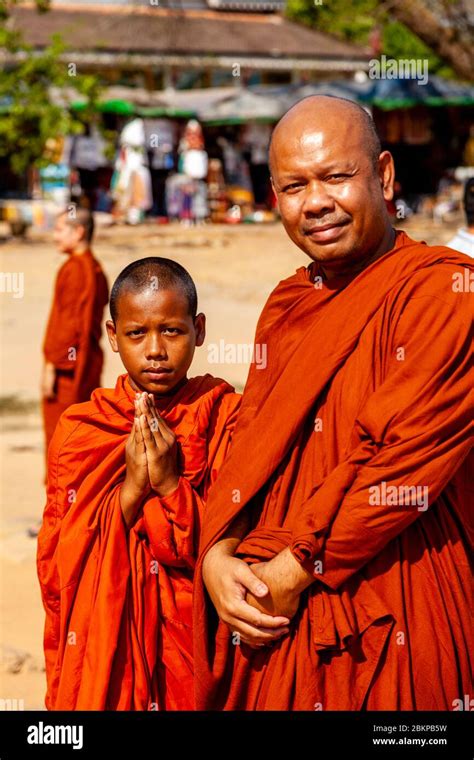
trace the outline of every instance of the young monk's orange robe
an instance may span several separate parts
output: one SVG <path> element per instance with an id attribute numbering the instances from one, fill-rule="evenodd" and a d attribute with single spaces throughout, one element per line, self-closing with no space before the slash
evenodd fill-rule
<path id="1" fill-rule="evenodd" d="M 314 263 L 281 282 L 270 296 L 257 326 L 256 343 L 267 344 L 268 365 L 264 372 L 251 367 L 231 451 L 208 498 L 195 577 L 195 668 L 197 709 L 296 710 L 454 710 L 469 693 L 472 654 L 470 557 L 473 505 L 473 400 L 472 331 L 474 261 L 443 247 L 427 247 L 399 231 L 394 248 L 357 275 L 313 282 L 319 271 Z M 244 506 L 252 517 L 251 529 L 236 551 L 248 563 L 269 560 L 287 546 L 316 579 L 303 593 L 289 632 L 279 643 L 260 649 L 234 645 L 227 627 L 219 620 L 202 583 L 202 559 Z M 397 488 L 419 486 L 415 496 Z"/>
<path id="2" fill-rule="evenodd" d="M 47 449 L 57 423 L 63 411 L 72 404 L 88 400 L 92 391 L 99 386 L 103 362 L 103 354 L 100 346 L 101 326 L 104 308 L 108 301 L 108 288 L 107 281 L 99 263 L 90 252 L 79 255 L 70 255 L 57 274 L 52 306 L 43 345 L 44 359 L 56 366 L 56 398 L 52 400 L 43 399 L 42 405 L 46 444 Z"/>
<path id="3" fill-rule="evenodd" d="M 240 398 L 225 381 L 208 375 L 192 378 L 171 396 L 157 400 L 157 408 L 178 439 L 180 478 L 177 490 L 162 499 L 156 494 L 149 495 L 128 532 L 120 508 L 120 491 L 125 475 L 125 445 L 133 424 L 135 395 L 127 375 L 120 375 L 114 389 L 97 389 L 88 402 L 70 407 L 62 416 L 50 445 L 48 461 L 48 498 L 38 542 L 37 566 L 46 618 L 44 641 L 47 682 L 46 707 L 51 710 L 159 710 L 193 709 L 192 620 L 192 582 L 201 517 L 207 492 L 223 462 L 235 421 Z"/>

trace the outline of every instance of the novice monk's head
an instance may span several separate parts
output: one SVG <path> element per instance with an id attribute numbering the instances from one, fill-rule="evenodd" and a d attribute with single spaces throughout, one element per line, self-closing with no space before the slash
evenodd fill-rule
<path id="1" fill-rule="evenodd" d="M 328 276 L 358 266 L 361 262 L 387 250 L 393 234 L 385 202 L 393 198 L 394 167 L 391 153 L 382 150 L 372 118 L 362 107 L 345 99 L 327 96 L 310 96 L 300 101 L 287 111 L 273 131 L 270 149 L 270 167 L 273 188 L 276 194 L 283 224 L 291 240 L 312 259 L 321 262 Z"/>
<path id="2" fill-rule="evenodd" d="M 169 394 L 186 381 L 196 346 L 201 346 L 205 338 L 205 315 L 197 312 L 197 296 L 194 283 L 190 275 L 180 264 L 167 258 L 149 257 L 131 263 L 119 275 L 112 288 L 110 300 L 111 319 L 106 322 L 108 337 L 113 351 L 118 352 L 129 375 L 132 387 L 139 392 L 144 391 L 160 395 Z"/>
<path id="3" fill-rule="evenodd" d="M 56 219 L 53 235 L 53 239 L 60 253 L 71 254 L 85 251 L 89 248 L 93 237 L 94 229 L 94 220 L 93 213 L 88 209 L 71 204 L 66 211 L 59 214 Z"/>

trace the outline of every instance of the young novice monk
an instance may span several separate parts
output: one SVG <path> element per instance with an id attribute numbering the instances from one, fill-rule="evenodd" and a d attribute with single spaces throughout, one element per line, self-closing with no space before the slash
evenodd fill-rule
<path id="1" fill-rule="evenodd" d="M 192 581 L 201 519 L 207 493 L 226 455 L 241 398 L 227 382 L 209 375 L 187 379 L 195 347 L 204 344 L 205 316 L 198 312 L 195 285 L 185 269 L 170 259 L 151 257 L 129 264 L 118 277 L 112 290 L 107 331 L 112 350 L 119 353 L 127 373 L 119 376 L 114 389 L 96 389 L 89 402 L 73 405 L 62 415 L 50 446 L 48 462 L 48 496 L 38 543 L 38 572 L 46 615 L 44 639 L 47 681 L 46 708 L 53 710 L 193 710 L 192 621 Z"/>

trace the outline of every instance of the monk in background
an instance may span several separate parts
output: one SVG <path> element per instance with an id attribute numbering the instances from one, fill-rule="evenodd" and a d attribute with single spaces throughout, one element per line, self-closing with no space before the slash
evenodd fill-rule
<path id="1" fill-rule="evenodd" d="M 47 501 L 38 542 L 38 573 L 46 615 L 44 639 L 47 683 L 46 707 L 51 710 L 190 710 L 194 708 L 192 638 L 192 586 L 201 522 L 209 487 L 215 479 L 228 449 L 241 398 L 227 382 L 210 375 L 187 377 L 195 350 L 205 339 L 205 314 L 197 312 L 197 292 L 189 273 L 175 261 L 153 256 L 132 263 L 119 275 L 112 289 L 107 331 L 111 348 L 120 354 L 126 373 L 119 376 L 114 389 L 97 388 L 88 402 L 71 406 L 61 417 L 49 448 Z"/>
<path id="2" fill-rule="evenodd" d="M 73 206 L 57 217 L 54 232 L 54 241 L 59 252 L 67 257 L 57 274 L 51 310 L 43 345 L 44 362 L 41 384 L 41 391 L 46 453 L 60 415 L 71 405 L 88 400 L 93 390 L 99 387 L 103 362 L 103 355 L 100 343 L 103 311 L 108 301 L 108 284 L 100 265 L 91 252 L 94 224 L 93 214 L 89 209 Z"/>
<path id="3" fill-rule="evenodd" d="M 342 99 L 314 95 L 299 102 L 283 116 L 273 132 L 270 155 L 272 180 L 286 232 L 312 261 L 276 286 L 260 315 L 254 343 L 267 345 L 267 371 L 250 370 L 230 453 L 208 497 L 195 576 L 195 687 L 197 709 L 239 710 L 460 710 L 471 694 L 472 636 L 473 393 L 472 334 L 474 261 L 443 246 L 430 247 L 391 227 L 386 206 L 393 196 L 394 166 L 391 154 L 382 150 L 371 118 L 361 107 Z"/>

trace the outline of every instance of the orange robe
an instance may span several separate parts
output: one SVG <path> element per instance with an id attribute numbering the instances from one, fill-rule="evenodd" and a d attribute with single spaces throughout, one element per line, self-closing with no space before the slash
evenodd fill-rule
<path id="1" fill-rule="evenodd" d="M 398 232 L 394 248 L 357 275 L 312 281 L 320 271 L 314 263 L 281 282 L 269 297 L 258 324 L 255 342 L 267 345 L 268 365 L 264 372 L 251 365 L 231 452 L 208 499 L 195 578 L 195 672 L 197 709 L 290 710 L 452 710 L 471 690 L 471 571 L 473 440 L 472 294 L 474 261 L 443 247 L 429 247 Z M 316 579 L 303 593 L 288 635 L 274 645 L 261 649 L 233 645 L 228 628 L 219 620 L 202 583 L 202 559 L 244 506 L 251 517 L 251 529 L 236 551 L 246 562 L 267 561 L 287 547 Z M 398 488 L 415 486 L 422 490 L 408 494 Z M 237 504 L 231 494 L 240 491 Z"/>
<path id="2" fill-rule="evenodd" d="M 56 425 L 62 413 L 72 404 L 88 400 L 93 390 L 99 386 L 103 362 L 103 354 L 100 346 L 101 328 L 104 308 L 108 301 L 108 288 L 107 281 L 99 263 L 90 252 L 79 255 L 70 255 L 57 274 L 52 306 L 43 345 L 44 359 L 56 366 L 56 396 L 54 400 L 42 399 L 43 417 L 47 450 Z"/>
<path id="3" fill-rule="evenodd" d="M 48 498 L 38 542 L 37 566 L 46 618 L 44 641 L 47 682 L 46 707 L 51 710 L 158 710 L 193 709 L 192 622 L 192 582 L 201 518 L 207 491 L 222 463 L 234 425 L 240 398 L 226 382 L 208 375 L 191 379 L 172 396 L 157 400 L 157 408 L 178 439 L 181 477 L 177 489 L 165 498 L 149 495 L 130 530 L 126 529 L 120 506 L 120 491 L 125 475 L 125 445 L 134 421 L 134 393 L 127 375 L 120 375 L 114 389 L 97 389 L 88 402 L 70 407 L 60 419 L 48 453 Z"/>

